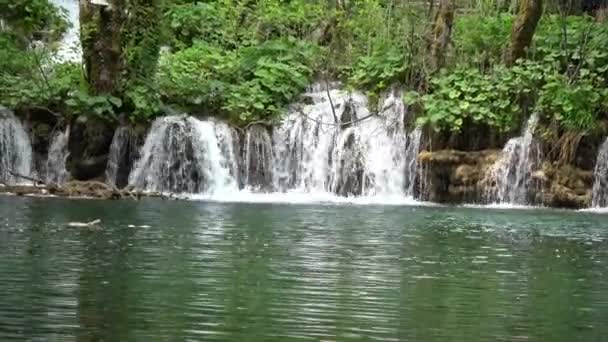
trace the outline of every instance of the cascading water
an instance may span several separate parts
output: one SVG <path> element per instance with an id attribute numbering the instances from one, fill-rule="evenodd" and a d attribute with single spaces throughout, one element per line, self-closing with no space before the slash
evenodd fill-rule
<path id="1" fill-rule="evenodd" d="M 62 38 L 55 56 L 55 60 L 59 62 L 75 62 L 80 61 L 82 55 L 80 39 L 79 38 L 80 31 L 79 16 L 80 11 L 79 6 L 79 0 L 51 0 L 50 2 L 57 7 L 64 10 L 69 26 L 67 31 Z"/>
<path id="2" fill-rule="evenodd" d="M 594 180 L 592 192 L 592 207 L 597 208 L 604 207 L 608 207 L 608 140 L 607 138 L 600 148 L 596 162 L 594 173 Z"/>
<path id="3" fill-rule="evenodd" d="M 509 140 L 503 149 L 501 158 L 497 161 L 489 171 L 488 178 L 494 182 L 494 186 L 490 188 L 486 196 L 487 202 L 516 204 L 523 205 L 528 203 L 527 197 L 529 182 L 529 177 L 532 171 L 532 167 L 536 165 L 540 159 L 537 146 L 533 136 L 538 122 L 538 114 L 533 114 L 528 121 L 524 130 L 523 136 L 517 137 Z"/>
<path id="4" fill-rule="evenodd" d="M 129 178 L 129 184 L 141 190 L 199 194 L 205 198 L 235 200 L 246 198 L 255 201 L 261 198 L 294 198 L 302 194 L 309 198 L 332 200 L 337 196 L 372 198 L 378 201 L 388 199 L 392 203 L 402 203 L 404 199 L 413 197 L 418 175 L 417 156 L 420 148 L 421 128 L 407 134 L 406 127 L 407 112 L 402 100 L 396 93 L 391 93 L 382 100 L 379 110 L 370 112 L 366 97 L 357 93 L 352 94 L 336 89 L 328 91 L 316 87 L 303 95 L 307 100 L 292 105 L 282 123 L 270 130 L 260 124 L 246 128 L 240 145 L 237 132 L 225 124 L 211 120 L 202 121 L 186 116 L 170 116 L 157 119 L 153 124 L 134 169 Z M 267 194 L 252 195 L 252 191 Z"/>
<path id="5" fill-rule="evenodd" d="M 46 176 L 45 178 L 47 183 L 62 184 L 68 179 L 69 174 L 66 168 L 66 160 L 68 156 L 68 148 L 69 128 L 64 131 L 59 131 L 54 134 L 49 147 L 46 165 Z"/>
<path id="6" fill-rule="evenodd" d="M 128 183 L 129 173 L 138 154 L 136 137 L 133 134 L 129 126 L 123 125 L 116 129 L 110 146 L 107 165 L 105 175 L 107 183 L 120 188 L 125 187 Z"/>
<path id="7" fill-rule="evenodd" d="M 143 190 L 152 191 L 184 193 L 216 193 L 238 191 L 236 155 L 233 148 L 236 134 L 227 124 L 214 121 L 201 121 L 193 117 L 181 116 L 170 116 L 156 119 L 142 149 L 141 156 L 129 178 L 129 184 Z"/>
<path id="8" fill-rule="evenodd" d="M 420 130 L 410 135 L 409 140 L 404 126 L 406 112 L 402 100 L 393 94 L 385 98 L 377 115 L 371 115 L 367 107 L 367 99 L 358 93 L 350 94 L 337 90 L 332 90 L 328 96 L 326 91 L 313 91 L 305 95 L 313 101 L 310 105 L 294 105 L 286 119 L 274 132 L 274 167 L 273 172 L 275 189 L 282 191 L 293 190 L 303 192 L 330 192 L 345 196 L 413 196 L 417 165 L 415 160 L 419 149 Z"/>
<path id="9" fill-rule="evenodd" d="M 258 125 L 253 125 L 247 129 L 245 136 L 243 161 L 244 165 L 244 186 L 249 189 L 254 190 L 272 190 L 272 140 L 268 131 L 265 127 Z"/>
<path id="10" fill-rule="evenodd" d="M 20 121 L 15 117 L 11 111 L 3 107 L 0 107 L 0 183 L 9 184 L 21 183 L 26 180 L 13 176 L 17 174 L 25 176 L 30 176 L 32 172 L 32 146 L 28 135 Z"/>

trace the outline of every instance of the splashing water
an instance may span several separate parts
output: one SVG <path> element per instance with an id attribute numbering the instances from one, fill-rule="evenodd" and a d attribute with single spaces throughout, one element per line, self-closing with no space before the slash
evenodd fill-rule
<path id="1" fill-rule="evenodd" d="M 596 162 L 594 173 L 594 180 L 592 192 L 592 207 L 597 208 L 604 207 L 608 207 L 608 137 L 600 148 Z"/>
<path id="2" fill-rule="evenodd" d="M 529 182 L 529 177 L 531 173 L 532 167 L 536 165 L 541 157 L 533 150 L 538 150 L 533 135 L 538 122 L 538 114 L 533 114 L 528 121 L 524 130 L 523 136 L 517 137 L 509 140 L 503 149 L 501 158 L 490 168 L 488 178 L 495 182 L 495 186 L 487 191 L 486 198 L 488 202 L 499 203 L 521 204 L 522 205 L 528 204 L 527 198 Z"/>
<path id="3" fill-rule="evenodd" d="M 60 131 L 54 134 L 48 152 L 46 164 L 46 176 L 45 178 L 48 183 L 61 184 L 65 183 L 69 177 L 69 173 L 66 169 L 66 161 L 68 154 L 69 126 L 64 132 Z"/>
<path id="4" fill-rule="evenodd" d="M 274 168 L 273 172 L 275 188 L 280 191 L 318 192 L 331 192 L 343 196 L 413 196 L 413 186 L 417 165 L 415 161 L 419 148 L 420 132 L 412 134 L 409 140 L 404 125 L 406 112 L 402 100 L 393 94 L 389 94 L 382 103 L 378 115 L 370 115 L 366 98 L 358 93 L 350 94 L 337 90 L 330 91 L 330 96 L 324 91 L 314 90 L 306 94 L 314 103 L 308 105 L 293 106 L 287 118 L 274 132 Z"/>
<path id="5" fill-rule="evenodd" d="M 0 183 L 7 184 L 11 184 L 22 183 L 24 180 L 14 176 L 10 172 L 26 176 L 31 176 L 32 172 L 32 149 L 30 140 L 28 135 L 20 121 L 15 117 L 11 111 L 3 107 L 0 107 Z"/>
<path id="6" fill-rule="evenodd" d="M 303 95 L 307 100 L 291 106 L 283 122 L 270 131 L 261 125 L 250 126 L 244 133 L 242 145 L 238 144 L 238 134 L 227 125 L 216 121 L 202 121 L 186 116 L 168 116 L 155 121 L 143 147 L 140 159 L 130 176 L 130 184 L 145 190 L 198 194 L 207 199 L 251 197 L 252 192 L 275 192 L 269 198 L 275 198 L 281 194 L 306 194 L 309 198 L 328 199 L 336 196 L 371 198 L 382 198 L 384 202 L 396 203 L 413 197 L 418 173 L 417 155 L 420 147 L 421 129 L 417 128 L 409 135 L 404 127 L 407 114 L 402 99 L 395 93 L 388 94 L 380 103 L 379 109 L 371 116 L 366 97 L 357 93 L 351 94 L 337 89 L 323 90 L 318 85 Z M 242 159 L 238 157 L 239 146 L 242 146 Z M 239 185 L 246 190 L 239 192 Z"/>
<path id="7" fill-rule="evenodd" d="M 180 116 L 169 116 L 157 119 L 153 124 L 142 150 L 141 156 L 130 176 L 129 183 L 137 188 L 149 191 L 184 193 L 218 193 L 238 190 L 237 182 L 236 155 L 233 150 L 235 133 L 229 126 L 223 123 L 214 121 L 201 121 L 192 117 Z"/>
<path id="8" fill-rule="evenodd" d="M 80 33 L 79 12 L 80 14 L 79 4 L 79 0 L 51 0 L 50 2 L 57 7 L 64 10 L 66 15 L 66 19 L 70 25 L 67 31 L 62 38 L 57 52 L 54 58 L 58 63 L 67 62 L 76 62 L 80 61 L 82 57 L 82 53 L 80 39 L 79 37 Z"/>

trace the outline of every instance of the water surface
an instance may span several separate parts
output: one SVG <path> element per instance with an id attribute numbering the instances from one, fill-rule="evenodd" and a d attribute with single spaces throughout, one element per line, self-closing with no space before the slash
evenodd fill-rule
<path id="1" fill-rule="evenodd" d="M 0 197 L 0 340 L 69 341 L 499 341 L 603 341 L 608 333 L 608 219 L 605 215 L 559 211 L 424 207 L 336 205 L 239 204 L 151 200 L 136 202 Z M 103 230 L 66 228 L 66 221 L 88 221 L 97 217 L 103 220 Z"/>

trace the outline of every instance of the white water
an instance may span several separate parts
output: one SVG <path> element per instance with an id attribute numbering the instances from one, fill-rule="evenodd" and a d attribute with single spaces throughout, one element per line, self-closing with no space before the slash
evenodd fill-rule
<path id="1" fill-rule="evenodd" d="M 10 172 L 26 176 L 32 176 L 32 149 L 30 140 L 28 135 L 20 121 L 8 110 L 0 106 L 0 183 L 9 184 L 24 183 L 24 180 L 10 174 Z"/>
<path id="2" fill-rule="evenodd" d="M 534 132 L 538 122 L 538 115 L 533 114 L 530 118 L 526 125 L 522 136 L 510 139 L 503 149 L 501 156 L 489 171 L 488 179 L 494 182 L 495 186 L 486 194 L 486 200 L 490 203 L 496 203 L 522 205 L 528 204 L 527 195 L 529 183 L 529 179 L 532 169 L 540 160 L 540 156 L 534 151 L 535 147 Z"/>
<path id="3" fill-rule="evenodd" d="M 67 181 L 69 174 L 66 168 L 66 162 L 68 155 L 68 150 L 69 128 L 64 131 L 59 131 L 54 134 L 51 141 L 48 152 L 46 164 L 46 183 L 62 184 Z"/>
<path id="4" fill-rule="evenodd" d="M 592 192 L 592 207 L 597 208 L 608 207 L 608 139 L 601 146 L 598 154 L 594 171 L 594 180 Z"/>
<path id="5" fill-rule="evenodd" d="M 80 33 L 79 14 L 79 0 L 51 0 L 50 2 L 57 7 L 62 8 L 65 12 L 65 17 L 70 26 L 60 42 L 54 59 L 58 62 L 78 62 L 81 60 L 82 56 L 81 46 L 79 37 Z"/>
<path id="6" fill-rule="evenodd" d="M 273 172 L 275 189 L 282 192 L 293 191 L 307 193 L 333 193 L 343 196 L 355 196 L 393 198 L 412 197 L 417 166 L 416 159 L 419 147 L 420 133 L 419 129 L 410 135 L 409 144 L 404 125 L 406 113 L 402 100 L 392 93 L 383 100 L 378 115 L 370 116 L 366 97 L 357 93 L 351 94 L 338 90 L 332 90 L 329 97 L 326 91 L 314 90 L 306 94 L 314 103 L 307 105 L 297 104 L 293 106 L 284 122 L 275 129 L 273 138 L 274 150 Z M 343 125 L 335 125 L 331 102 L 334 106 L 335 115 Z M 358 119 L 365 119 L 351 125 L 345 124 Z"/>
<path id="7" fill-rule="evenodd" d="M 115 132 L 110 147 L 108 157 L 108 161 L 105 173 L 106 181 L 110 185 L 118 186 L 118 182 L 119 170 L 127 160 L 125 159 L 129 158 L 130 140 L 129 126 L 119 126 Z"/>
<path id="8" fill-rule="evenodd" d="M 201 121 L 192 117 L 182 116 L 168 116 L 155 120 L 143 147 L 140 160 L 136 163 L 129 179 L 129 184 L 144 190 L 151 191 L 183 193 L 205 193 L 216 194 L 228 192 L 236 192 L 238 188 L 236 163 L 236 154 L 233 149 L 235 133 L 224 123 L 213 121 Z"/>
<path id="9" fill-rule="evenodd" d="M 341 124 L 336 125 L 329 97 L 324 90 L 314 89 L 304 95 L 312 101 L 292 105 L 283 122 L 271 131 L 264 126 L 252 126 L 245 131 L 240 144 L 236 133 L 228 125 L 215 121 L 201 121 L 191 117 L 181 116 L 164 117 L 155 121 L 142 149 L 141 157 L 130 176 L 130 184 L 143 190 L 195 194 L 193 198 L 222 201 L 273 202 L 350 202 L 396 204 L 412 204 L 417 174 L 417 158 L 422 130 L 418 129 L 408 135 L 404 123 L 407 113 L 400 97 L 392 94 L 383 99 L 377 115 L 370 116 L 366 98 L 360 94 L 351 94 L 338 90 L 331 90 L 331 102 Z M 242 145 L 242 158 L 238 159 L 238 147 Z M 353 123 L 357 118 L 365 120 Z"/>

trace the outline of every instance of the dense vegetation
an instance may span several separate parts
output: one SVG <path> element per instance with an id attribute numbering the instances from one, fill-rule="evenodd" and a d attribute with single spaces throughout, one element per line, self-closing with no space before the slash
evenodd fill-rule
<path id="1" fill-rule="evenodd" d="M 540 20 L 529 33 L 531 42 L 513 56 L 524 56 L 514 61 L 504 56 L 512 55 L 515 19 L 518 12 L 515 4 L 496 2 L 455 3 L 447 1 L 422 3 L 393 0 L 260 0 L 171 1 L 111 0 L 113 8 L 105 28 L 103 22 L 108 14 L 93 7 L 81 17 L 84 63 L 51 63 L 55 43 L 67 26 L 59 11 L 45 0 L 22 0 L 17 5 L 1 2 L 0 11 L 4 23 L 0 38 L 0 103 L 22 112 L 45 110 L 69 118 L 83 114 L 116 121 L 119 113 L 125 113 L 133 121 L 147 120 L 162 113 L 163 105 L 197 114 L 221 116 L 240 124 L 258 120 L 274 120 L 279 118 L 285 106 L 314 81 L 340 80 L 350 88 L 366 91 L 374 99 L 395 83 L 405 88 L 407 103 L 419 109 L 418 122 L 440 130 L 458 131 L 465 125 L 483 125 L 502 131 L 515 131 L 531 112 L 539 113 L 547 126 L 546 136 L 556 138 L 569 131 L 579 136 L 603 129 L 608 110 L 608 22 L 601 19 L 601 11 L 582 13 L 581 6 L 568 1 L 545 4 Z M 96 56 L 105 53 L 109 54 L 102 60 L 116 60 L 115 65 L 97 65 Z M 96 51 L 96 42 L 117 36 L 117 42 L 107 41 L 105 51 Z M 99 82 L 103 72 L 111 70 L 107 83 Z"/>

